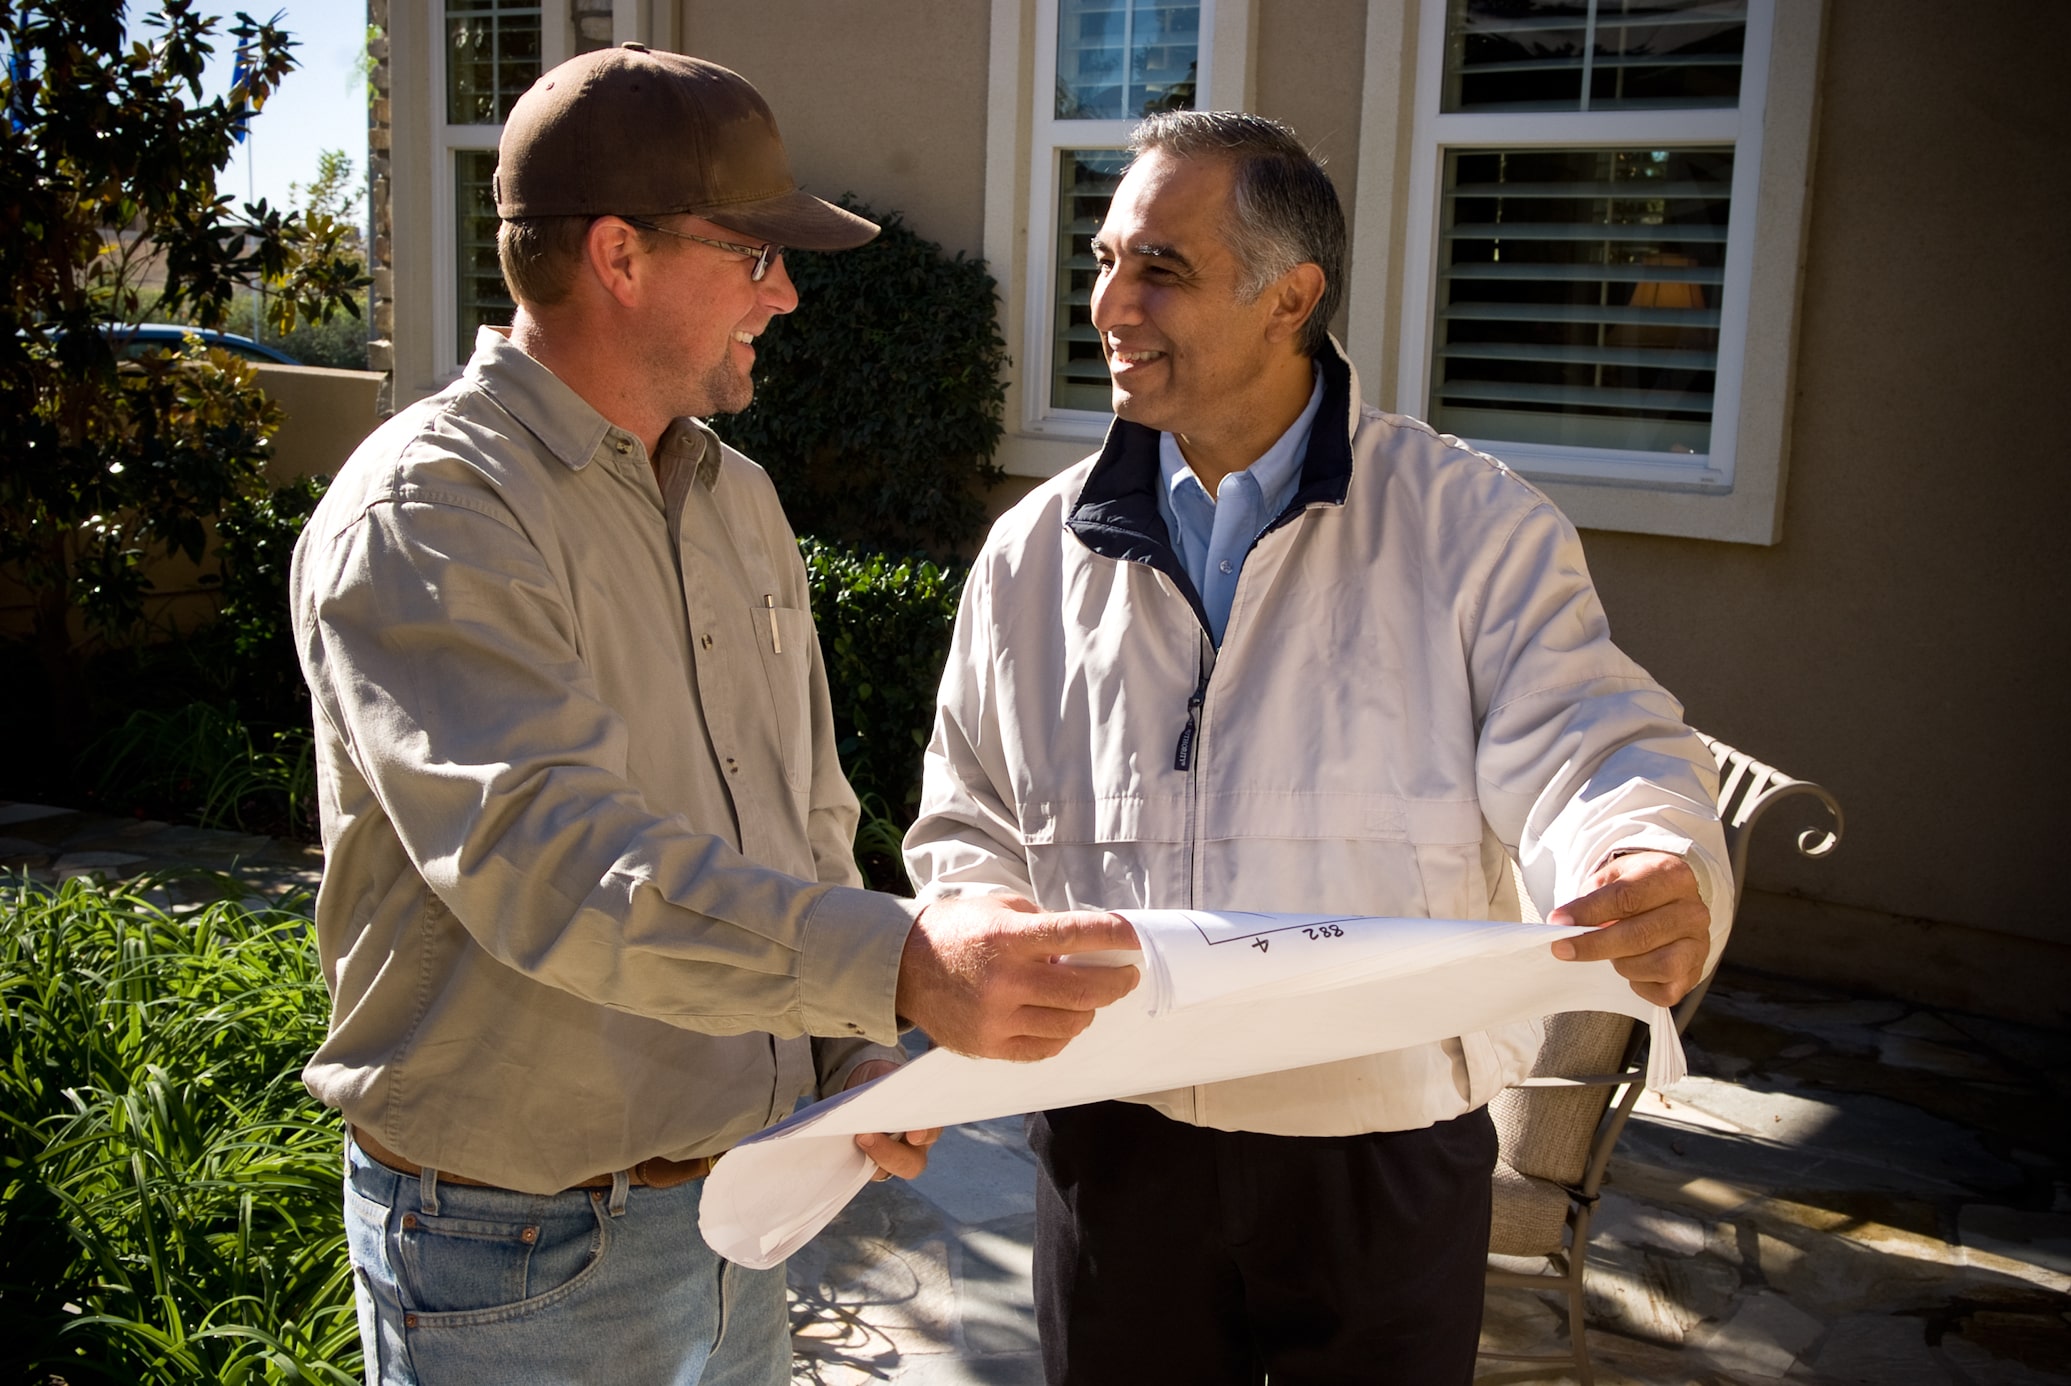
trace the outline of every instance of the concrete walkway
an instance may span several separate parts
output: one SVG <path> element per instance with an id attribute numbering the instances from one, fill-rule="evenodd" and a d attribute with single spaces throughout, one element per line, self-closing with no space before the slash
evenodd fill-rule
<path id="1" fill-rule="evenodd" d="M 1727 967 L 1688 1038 L 1692 1077 L 1643 1101 L 1614 1162 L 1593 1235 L 1589 1338 L 1601 1383 L 1676 1386 L 1784 1382 L 1823 1386 L 2027 1386 L 2071 1382 L 2071 1035 L 1803 985 Z M 1017 1118 L 950 1130 L 921 1180 L 871 1186 L 790 1265 L 800 1383 L 1039 1383 L 1029 1280 L 1033 1170 Z M 0 803 L 0 866 L 52 880 L 85 871 L 121 876 L 180 867 L 236 872 L 259 897 L 314 887 L 321 861 L 313 847 Z M 1485 1349 L 1564 1351 L 1565 1316 L 1556 1303 L 1521 1291 L 1492 1292 L 1484 1322 Z M 1482 1381 L 1571 1381 L 1564 1373 L 1483 1361 Z"/>

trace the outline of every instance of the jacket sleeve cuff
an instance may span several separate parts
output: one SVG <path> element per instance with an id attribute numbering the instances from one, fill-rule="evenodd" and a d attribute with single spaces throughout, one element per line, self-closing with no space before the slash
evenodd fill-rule
<path id="1" fill-rule="evenodd" d="M 800 995 L 804 1030 L 811 1036 L 866 1039 L 885 1046 L 897 1044 L 896 994 L 904 945 L 919 908 L 916 902 L 849 887 L 830 887 L 814 906 L 804 928 L 800 960 Z"/>

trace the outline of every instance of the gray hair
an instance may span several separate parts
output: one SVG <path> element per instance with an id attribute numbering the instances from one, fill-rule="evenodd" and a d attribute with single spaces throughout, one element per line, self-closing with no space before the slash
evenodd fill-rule
<path id="1" fill-rule="evenodd" d="M 1329 354 L 1328 325 L 1342 301 L 1347 238 L 1344 217 L 1335 189 L 1320 164 L 1285 124 L 1247 112 L 1185 110 L 1160 112 L 1145 119 L 1134 130 L 1128 147 L 1135 158 L 1156 150 L 1178 158 L 1222 157 L 1231 161 L 1235 171 L 1232 212 L 1225 222 L 1224 237 L 1245 273 L 1239 292 L 1248 301 L 1299 263 L 1316 263 L 1325 276 L 1324 292 L 1303 327 L 1298 346 L 1310 358 Z"/>

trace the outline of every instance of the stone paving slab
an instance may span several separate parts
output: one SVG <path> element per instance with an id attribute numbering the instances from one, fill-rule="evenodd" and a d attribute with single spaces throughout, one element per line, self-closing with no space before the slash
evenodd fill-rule
<path id="1" fill-rule="evenodd" d="M 0 802 L 0 871 L 18 871 L 49 885 L 84 874 L 124 880 L 148 875 L 163 878 L 159 895 L 175 905 L 220 897 L 220 882 L 200 879 L 181 882 L 177 876 L 232 876 L 256 897 L 270 903 L 316 889 L 323 867 L 320 846 L 251 834 L 86 813 L 40 805 Z"/>

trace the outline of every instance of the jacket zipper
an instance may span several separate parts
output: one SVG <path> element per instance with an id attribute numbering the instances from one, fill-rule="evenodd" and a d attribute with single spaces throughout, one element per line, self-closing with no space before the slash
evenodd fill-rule
<path id="1" fill-rule="evenodd" d="M 1186 774 L 1186 808 L 1185 873 L 1188 889 L 1187 908 L 1197 905 L 1196 855 L 1200 795 L 1198 791 L 1200 739 L 1206 696 L 1218 651 L 1204 628 L 1200 633 L 1197 686 L 1188 698 L 1186 721 L 1176 746 L 1174 768 Z"/>

